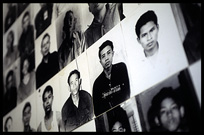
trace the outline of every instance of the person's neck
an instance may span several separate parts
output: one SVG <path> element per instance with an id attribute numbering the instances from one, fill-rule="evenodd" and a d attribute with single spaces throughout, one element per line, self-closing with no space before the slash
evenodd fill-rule
<path id="1" fill-rule="evenodd" d="M 105 69 L 104 68 L 104 72 L 107 79 L 108 77 L 109 81 L 111 79 L 111 75 L 112 65 L 111 66 Z"/>
<path id="2" fill-rule="evenodd" d="M 53 114 L 53 113 L 52 109 L 51 111 L 47 112 L 45 115 L 44 119 L 47 120 L 51 118 Z"/>
<path id="3" fill-rule="evenodd" d="M 49 53 L 47 55 L 43 57 L 43 59 L 44 63 L 48 63 Z"/>
<path id="4" fill-rule="evenodd" d="M 144 49 L 145 56 L 147 57 L 151 57 L 152 56 L 158 51 L 159 47 L 158 42 L 157 42 L 155 47 L 148 51 L 145 51 Z"/>
<path id="5" fill-rule="evenodd" d="M 76 93 L 78 94 L 73 94 L 71 95 L 72 99 L 73 102 L 76 107 L 78 107 L 79 99 L 79 92 Z"/>
<path id="6" fill-rule="evenodd" d="M 106 7 L 104 5 L 104 8 L 98 12 L 98 13 L 94 15 L 95 20 L 97 20 L 97 22 L 102 23 L 105 17 L 106 13 Z"/>

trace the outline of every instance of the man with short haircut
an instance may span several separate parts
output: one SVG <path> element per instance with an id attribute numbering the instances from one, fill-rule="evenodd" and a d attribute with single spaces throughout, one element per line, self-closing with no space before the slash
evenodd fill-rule
<path id="1" fill-rule="evenodd" d="M 60 115 L 61 116 L 59 111 L 53 111 L 52 108 L 53 99 L 54 99 L 53 93 L 53 89 L 49 84 L 45 89 L 42 95 L 43 106 L 45 113 L 44 119 L 41 121 L 38 127 L 37 131 L 40 132 L 53 132 L 60 131 L 62 127 L 61 123 L 61 119 Z"/>
<path id="2" fill-rule="evenodd" d="M 70 87 L 70 91 L 71 93 L 69 97 L 64 104 L 61 113 L 62 111 L 62 119 L 64 123 L 65 127 L 65 131 L 70 131 L 89 121 L 93 118 L 93 107 L 91 95 L 87 92 L 83 90 L 81 90 L 81 82 L 80 73 L 78 70 L 74 70 L 69 74 L 67 82 Z"/>
<path id="3" fill-rule="evenodd" d="M 31 55 L 31 54 L 34 50 L 34 29 L 32 23 L 31 25 L 30 17 L 30 13 L 27 11 L 26 11 L 23 16 L 22 21 L 22 28 L 23 30 L 19 40 L 18 47 L 20 55 L 21 56 L 27 55 Z"/>
<path id="4" fill-rule="evenodd" d="M 36 130 L 32 128 L 31 128 L 30 124 L 31 114 L 31 106 L 30 102 L 26 102 L 26 104 L 24 106 L 22 113 L 23 117 L 22 115 L 22 119 L 24 126 L 23 124 L 24 128 L 24 132 L 35 132 Z"/>
<path id="5" fill-rule="evenodd" d="M 59 66 L 58 57 L 58 53 L 55 51 L 51 53 L 50 52 L 50 36 L 47 32 L 43 37 L 42 39 L 41 46 L 41 52 L 43 57 L 41 62 L 37 68 L 36 73 L 36 87 L 38 88 L 42 85 L 57 73 L 59 72 Z"/>
<path id="6" fill-rule="evenodd" d="M 157 54 L 159 49 L 158 38 L 159 24 L 158 26 L 157 17 L 153 10 L 148 10 L 150 11 L 145 12 L 138 20 L 135 27 L 136 28 L 135 30 L 137 35 L 137 39 L 140 44 L 141 44 L 144 49 L 144 53 L 147 58 L 154 57 L 152 56 L 156 57 L 155 55 Z"/>
<path id="7" fill-rule="evenodd" d="M 130 89 L 128 73 L 126 66 L 123 62 L 118 63 L 116 64 L 112 64 L 114 52 L 113 49 L 113 44 L 109 39 L 102 44 L 99 48 L 98 57 L 99 55 L 100 62 L 103 68 L 103 72 L 98 76 L 94 83 L 93 88 L 93 94 L 94 112 L 96 116 L 108 110 L 126 100 L 130 97 Z"/>

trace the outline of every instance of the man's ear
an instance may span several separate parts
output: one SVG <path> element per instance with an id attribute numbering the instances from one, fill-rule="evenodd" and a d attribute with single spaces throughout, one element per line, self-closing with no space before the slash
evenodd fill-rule
<path id="1" fill-rule="evenodd" d="M 140 40 L 141 39 L 137 38 L 138 43 L 141 44 Z"/>
<path id="2" fill-rule="evenodd" d="M 160 126 L 160 123 L 158 118 L 157 115 L 154 119 L 154 123 L 155 122 L 157 126 Z"/>
<path id="3" fill-rule="evenodd" d="M 180 114 L 183 119 L 185 113 L 184 106 L 181 106 L 179 112 L 180 110 Z"/>
<path id="4" fill-rule="evenodd" d="M 82 80 L 80 77 L 79 82 L 80 87 L 81 86 Z"/>

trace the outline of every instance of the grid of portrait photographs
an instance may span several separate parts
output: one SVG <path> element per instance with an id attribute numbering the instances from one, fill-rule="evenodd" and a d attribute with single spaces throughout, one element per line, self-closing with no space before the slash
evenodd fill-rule
<path id="1" fill-rule="evenodd" d="M 84 131 L 89 132 L 176 132 L 201 131 L 201 31 L 200 27 L 201 11 L 201 5 L 193 3 L 192 4 L 166 3 L 157 4 L 139 3 L 3 3 L 3 132 L 80 132 Z"/>

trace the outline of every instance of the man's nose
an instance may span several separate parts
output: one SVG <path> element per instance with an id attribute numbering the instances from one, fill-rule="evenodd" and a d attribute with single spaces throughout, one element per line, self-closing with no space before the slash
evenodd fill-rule
<path id="1" fill-rule="evenodd" d="M 147 37 L 148 40 L 152 39 L 152 37 L 151 33 L 149 33 L 148 32 Z"/>

